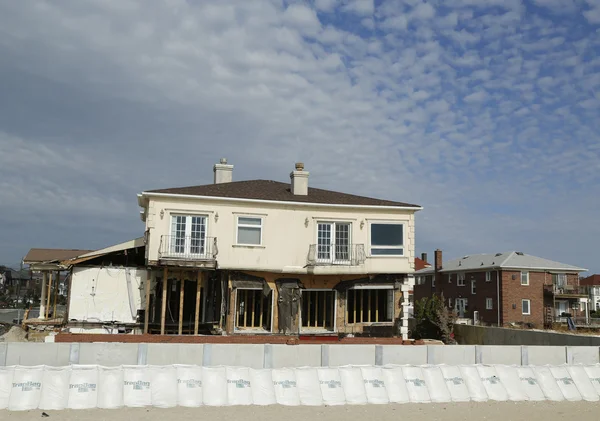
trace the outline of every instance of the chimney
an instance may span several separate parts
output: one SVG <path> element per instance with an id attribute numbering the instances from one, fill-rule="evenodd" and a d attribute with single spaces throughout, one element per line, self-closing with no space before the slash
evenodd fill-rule
<path id="1" fill-rule="evenodd" d="M 435 251 L 434 258 L 434 267 L 436 272 L 442 269 L 443 265 L 442 256 L 442 252 L 440 249 L 436 249 Z"/>
<path id="2" fill-rule="evenodd" d="M 423 260 L 426 264 L 427 262 L 427 253 L 422 253 L 421 256 L 421 260 Z"/>
<path id="3" fill-rule="evenodd" d="M 214 165 L 213 172 L 214 170 L 214 184 L 228 183 L 232 181 L 232 177 L 233 165 L 229 165 L 226 158 L 221 158 L 219 163 Z"/>
<path id="4" fill-rule="evenodd" d="M 291 190 L 292 194 L 297 195 L 301 195 L 305 196 L 308 195 L 308 182 L 309 172 L 304 171 L 304 164 L 299 162 L 295 164 L 295 171 L 290 173 L 291 183 Z"/>

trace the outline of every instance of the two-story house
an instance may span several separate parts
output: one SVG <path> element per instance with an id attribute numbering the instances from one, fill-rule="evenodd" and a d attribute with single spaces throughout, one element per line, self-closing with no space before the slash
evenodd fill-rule
<path id="1" fill-rule="evenodd" d="M 479 313 L 479 322 L 501 326 L 513 323 L 529 323 L 537 327 L 550 326 L 555 322 L 566 322 L 566 316 L 570 315 L 583 323 L 589 316 L 587 288 L 579 286 L 579 273 L 586 271 L 585 269 L 518 252 L 471 255 L 445 262 L 442 261 L 442 250 L 436 250 L 432 267 L 416 271 L 415 301 L 436 294 L 443 295 L 449 307 L 455 309 L 459 316 L 472 318 L 475 311 Z"/>
<path id="2" fill-rule="evenodd" d="M 407 335 L 408 310 L 403 307 L 414 282 L 414 214 L 422 207 L 410 204 L 364 197 L 309 187 L 309 174 L 299 162 L 290 175 L 290 183 L 265 180 L 232 181 L 233 166 L 223 160 L 214 167 L 214 184 L 146 191 L 138 195 L 142 219 L 145 223 L 146 258 L 151 282 L 147 283 L 147 298 L 145 329 L 150 332 L 195 334 L 207 329 L 213 332 L 240 333 L 332 334 Z"/>

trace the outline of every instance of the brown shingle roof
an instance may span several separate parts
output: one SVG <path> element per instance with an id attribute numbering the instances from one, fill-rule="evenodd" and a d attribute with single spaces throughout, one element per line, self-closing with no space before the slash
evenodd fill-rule
<path id="1" fill-rule="evenodd" d="M 151 193 L 158 193 L 216 197 L 295 202 L 340 205 L 409 207 L 420 208 L 420 206 L 412 204 L 366 197 L 309 187 L 307 196 L 292 195 L 289 183 L 285 183 L 268 180 L 250 180 L 217 184 L 152 190 L 146 192 Z"/>
<path id="2" fill-rule="evenodd" d="M 38 263 L 60 261 L 74 258 L 79 256 L 83 254 L 91 252 L 92 250 L 64 249 L 54 249 L 32 248 L 27 254 L 24 259 L 24 263 Z"/>

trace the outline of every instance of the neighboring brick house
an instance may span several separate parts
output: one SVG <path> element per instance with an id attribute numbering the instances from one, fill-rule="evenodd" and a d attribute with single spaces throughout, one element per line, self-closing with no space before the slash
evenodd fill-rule
<path id="1" fill-rule="evenodd" d="M 590 311 L 594 310 L 596 312 L 600 311 L 600 274 L 595 274 L 584 278 L 580 278 L 580 285 L 585 286 L 589 289 L 590 301 Z"/>
<path id="2" fill-rule="evenodd" d="M 580 285 L 583 286 L 600 286 L 600 274 L 595 274 L 585 278 L 581 278 L 580 281 Z"/>
<path id="3" fill-rule="evenodd" d="M 589 316 L 587 288 L 579 286 L 579 273 L 585 269 L 518 252 L 471 255 L 443 263 L 441 250 L 436 250 L 433 267 L 422 269 L 415 272 L 416 282 L 414 292 L 416 301 L 434 294 L 443 294 L 446 304 L 457 311 L 461 317 L 473 318 L 473 311 L 479 312 L 479 319 L 482 324 L 503 325 L 514 323 L 530 323 L 537 327 L 548 326 L 555 322 L 567 321 L 562 314 L 570 314 L 576 318 Z"/>

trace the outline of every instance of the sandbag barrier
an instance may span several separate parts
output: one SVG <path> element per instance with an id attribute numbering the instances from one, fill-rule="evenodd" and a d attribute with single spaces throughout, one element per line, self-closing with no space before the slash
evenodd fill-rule
<path id="1" fill-rule="evenodd" d="M 75 365 L 64 367 L 38 366 L 28 367 L 22 366 L 0 367 L 0 408 L 16 411 L 37 409 L 46 410 L 133 407 L 154 406 L 164 408 L 179 406 L 187 407 L 241 405 L 326 405 L 488 401 L 544 401 L 600 401 L 600 364 L 594 365 L 527 366 L 487 365 L 431 365 L 345 366 L 333 368 L 255 369 L 241 367 L 205 367 L 189 365 L 108 367 L 91 365 Z"/>

